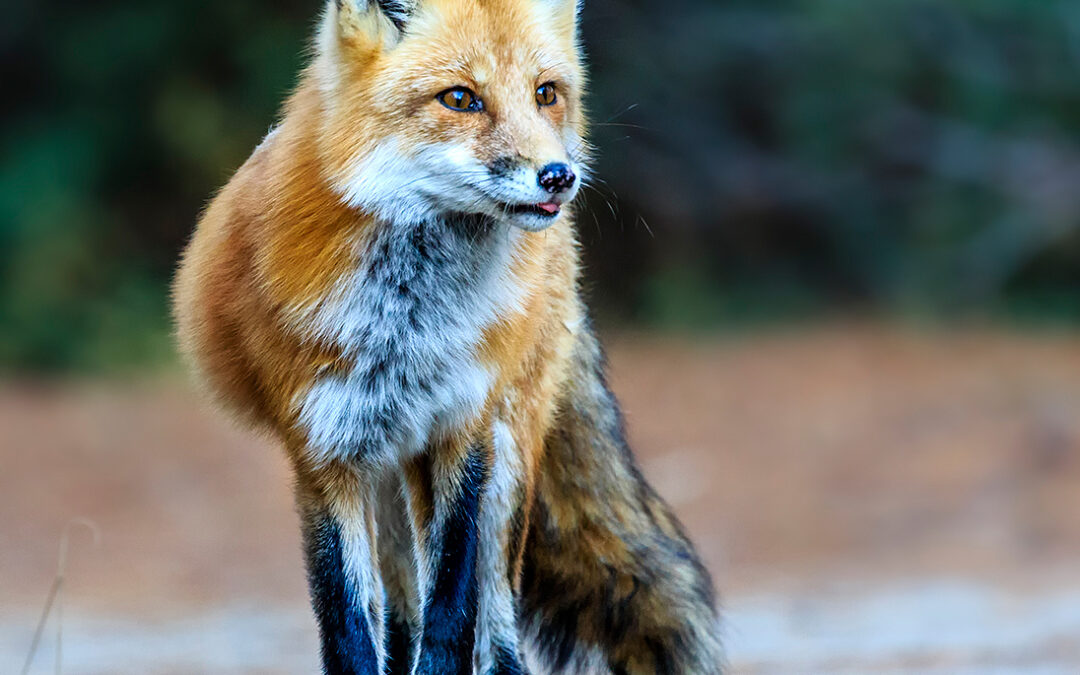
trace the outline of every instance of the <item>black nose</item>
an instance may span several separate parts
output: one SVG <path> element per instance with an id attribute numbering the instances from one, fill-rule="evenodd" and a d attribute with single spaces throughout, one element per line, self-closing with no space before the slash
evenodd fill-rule
<path id="1" fill-rule="evenodd" d="M 542 168 L 538 175 L 538 180 L 539 184 L 543 189 L 552 194 L 565 191 L 571 188 L 574 184 L 576 180 L 576 176 L 567 164 L 561 163 L 552 163 Z"/>

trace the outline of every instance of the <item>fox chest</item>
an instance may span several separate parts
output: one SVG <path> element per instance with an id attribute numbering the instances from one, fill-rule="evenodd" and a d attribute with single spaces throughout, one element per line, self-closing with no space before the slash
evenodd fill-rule
<path id="1" fill-rule="evenodd" d="M 343 372 L 317 375 L 299 398 L 297 418 L 313 459 L 322 462 L 338 459 L 387 462 L 419 452 L 432 438 L 467 423 L 482 411 L 496 375 L 477 355 L 486 328 L 521 307 L 521 291 L 511 274 L 516 232 L 494 226 L 478 230 L 461 223 L 441 222 L 383 229 L 360 254 L 357 268 L 344 277 L 332 296 L 324 299 L 310 319 L 309 330 L 319 339 L 335 343 L 351 366 Z"/>

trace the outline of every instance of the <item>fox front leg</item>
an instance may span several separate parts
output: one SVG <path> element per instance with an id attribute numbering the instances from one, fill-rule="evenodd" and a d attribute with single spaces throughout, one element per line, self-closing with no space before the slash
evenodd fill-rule
<path id="1" fill-rule="evenodd" d="M 383 668 L 383 592 L 381 580 L 376 568 L 376 536 L 372 498 L 368 483 L 355 468 L 338 463 L 315 470 L 298 471 L 297 498 L 302 524 L 304 545 L 311 598 L 319 628 L 324 675 L 381 675 Z"/>
<path id="2" fill-rule="evenodd" d="M 489 470 L 491 453 L 487 443 L 477 441 L 441 443 L 410 462 L 406 472 L 409 510 L 418 552 L 418 582 L 423 608 L 419 655 L 416 660 L 415 675 L 468 675 L 472 673 L 478 598 L 477 561 L 480 505 Z"/>
<path id="3" fill-rule="evenodd" d="M 513 437 L 510 425 L 500 419 L 492 424 L 492 466 L 481 506 L 479 526 L 481 534 L 478 546 L 478 569 L 479 595 L 475 653 L 476 675 L 528 675 L 521 653 L 517 611 L 517 588 L 520 575 L 520 557 L 527 518 L 526 475 L 523 458 Z"/>

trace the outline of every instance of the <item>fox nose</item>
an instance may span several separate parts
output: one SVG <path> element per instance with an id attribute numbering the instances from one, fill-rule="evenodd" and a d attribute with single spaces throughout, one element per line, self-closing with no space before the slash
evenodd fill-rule
<path id="1" fill-rule="evenodd" d="M 538 175 L 538 183 L 543 189 L 552 194 L 567 191 L 573 186 L 576 180 L 576 176 L 568 165 L 564 163 L 551 163 L 542 168 Z"/>

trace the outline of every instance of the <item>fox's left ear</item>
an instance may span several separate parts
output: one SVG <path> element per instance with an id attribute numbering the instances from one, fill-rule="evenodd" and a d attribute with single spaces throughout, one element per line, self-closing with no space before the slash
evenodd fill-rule
<path id="1" fill-rule="evenodd" d="M 387 47 L 397 43 L 405 32 L 407 24 L 415 8 L 416 0 L 329 0 L 328 14 L 333 17 L 340 36 L 352 42 Z"/>

